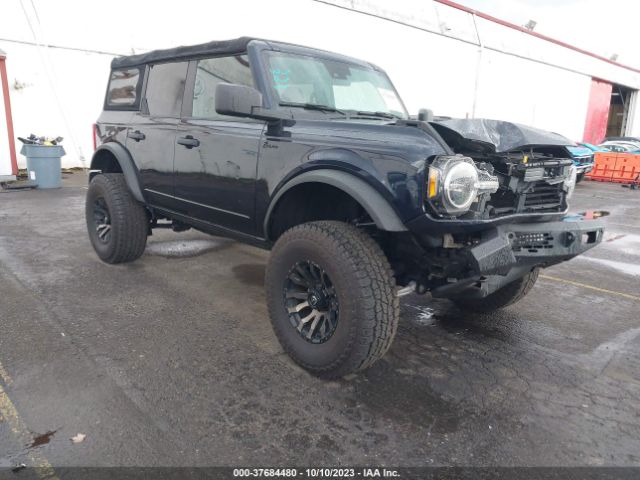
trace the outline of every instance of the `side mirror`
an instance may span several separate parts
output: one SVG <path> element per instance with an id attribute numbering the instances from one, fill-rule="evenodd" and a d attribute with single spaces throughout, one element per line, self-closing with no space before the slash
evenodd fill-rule
<path id="1" fill-rule="evenodd" d="M 269 121 L 277 120 L 277 117 L 265 113 L 265 111 L 262 107 L 262 96 L 260 92 L 254 88 L 242 85 L 225 83 L 221 83 L 216 86 L 215 97 L 215 109 L 218 114 L 232 116 L 254 118 Z"/>
<path id="2" fill-rule="evenodd" d="M 418 120 L 422 121 L 426 121 L 428 122 L 433 121 L 434 115 L 432 110 L 426 109 L 425 110 L 424 108 L 419 110 L 418 116 Z"/>

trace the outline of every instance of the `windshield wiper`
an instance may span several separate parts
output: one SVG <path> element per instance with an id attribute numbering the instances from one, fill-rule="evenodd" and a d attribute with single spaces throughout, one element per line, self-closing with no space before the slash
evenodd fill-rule
<path id="1" fill-rule="evenodd" d="M 340 110 L 330 106 L 318 104 L 310 103 L 286 102 L 279 102 L 279 105 L 282 106 L 296 107 L 305 109 L 310 110 L 314 110 L 326 112 L 334 112 L 339 113 L 345 116 L 348 114 Z"/>
<path id="2" fill-rule="evenodd" d="M 357 110 L 356 115 L 363 116 L 378 117 L 392 119 L 400 119 L 403 118 L 399 116 L 388 112 L 376 111 L 358 111 Z"/>

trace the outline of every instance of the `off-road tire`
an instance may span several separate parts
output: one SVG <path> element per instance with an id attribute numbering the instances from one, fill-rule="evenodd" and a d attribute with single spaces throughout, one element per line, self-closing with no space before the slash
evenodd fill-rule
<path id="1" fill-rule="evenodd" d="M 323 378 L 334 379 L 366 369 L 383 356 L 391 345 L 397 329 L 399 314 L 399 300 L 396 294 L 395 280 L 389 262 L 379 246 L 368 234 L 346 223 L 333 221 L 318 221 L 304 224 L 291 228 L 278 239 L 272 251 L 267 267 L 265 280 L 269 313 L 274 330 L 283 348 L 294 361 L 313 374 Z M 313 262 L 323 268 L 333 283 L 340 307 L 337 325 L 333 334 L 326 342 L 319 344 L 308 343 L 290 322 L 284 299 L 284 287 L 287 276 L 295 264 L 302 261 Z"/>
<path id="2" fill-rule="evenodd" d="M 107 263 L 112 264 L 124 263 L 134 261 L 142 255 L 145 249 L 147 240 L 149 220 L 144 206 L 135 200 L 128 189 L 124 176 L 119 173 L 109 173 L 96 175 L 90 183 L 88 191 L 85 210 L 86 220 L 89 236 L 93 247 L 100 259 Z M 94 206 L 97 199 L 104 199 L 110 218 L 110 238 L 106 243 L 99 238 L 94 219 Z"/>
<path id="3" fill-rule="evenodd" d="M 517 302 L 527 295 L 536 283 L 540 270 L 536 268 L 522 277 L 506 285 L 487 296 L 483 298 L 456 298 L 452 300 L 460 309 L 470 311 L 485 313 L 506 307 Z"/>

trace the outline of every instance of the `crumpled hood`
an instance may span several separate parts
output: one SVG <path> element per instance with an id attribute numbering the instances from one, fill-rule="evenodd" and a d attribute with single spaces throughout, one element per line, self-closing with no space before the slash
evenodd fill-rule
<path id="1" fill-rule="evenodd" d="M 573 141 L 563 136 L 558 134 L 511 122 L 487 119 L 451 119 L 431 122 L 431 124 L 449 145 L 455 149 L 461 147 L 488 153 L 500 153 L 530 147 L 550 145 L 557 146 L 563 146 L 576 145 Z"/>

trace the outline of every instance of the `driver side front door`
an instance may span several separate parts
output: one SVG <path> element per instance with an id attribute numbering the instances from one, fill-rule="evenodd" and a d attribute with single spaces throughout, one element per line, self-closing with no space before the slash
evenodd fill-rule
<path id="1" fill-rule="evenodd" d="M 215 110 L 215 88 L 219 82 L 253 85 L 252 75 L 246 55 L 235 55 L 198 60 L 190 62 L 182 119 L 177 128 L 174 162 L 174 194 L 178 211 L 195 219 L 244 234 L 255 235 L 255 198 L 256 174 L 260 141 L 266 122 L 220 115 Z"/>

